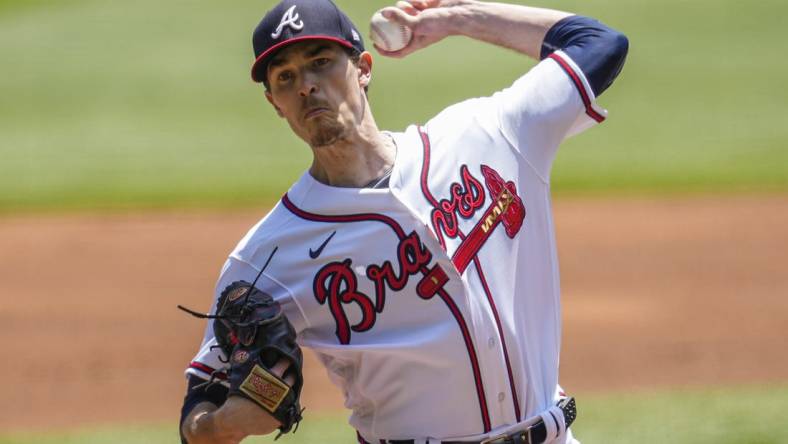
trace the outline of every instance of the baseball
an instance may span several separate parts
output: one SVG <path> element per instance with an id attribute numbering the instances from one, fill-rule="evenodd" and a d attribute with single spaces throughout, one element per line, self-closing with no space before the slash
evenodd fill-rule
<path id="1" fill-rule="evenodd" d="M 413 34 L 410 28 L 387 19 L 378 11 L 371 17 L 370 32 L 370 37 L 377 47 L 386 51 L 399 51 L 408 45 L 411 39 Z"/>

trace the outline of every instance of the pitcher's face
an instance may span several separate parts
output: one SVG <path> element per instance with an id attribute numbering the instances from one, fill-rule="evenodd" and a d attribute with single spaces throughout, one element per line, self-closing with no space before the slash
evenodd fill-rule
<path id="1" fill-rule="evenodd" d="M 269 90 L 265 95 L 281 117 L 285 118 L 295 133 L 314 148 L 333 144 L 345 137 L 349 129 L 361 123 L 366 105 L 364 89 L 370 68 L 364 57 L 356 64 L 340 44 L 325 40 L 310 40 L 292 44 L 278 53 L 269 63 L 267 75 Z"/>

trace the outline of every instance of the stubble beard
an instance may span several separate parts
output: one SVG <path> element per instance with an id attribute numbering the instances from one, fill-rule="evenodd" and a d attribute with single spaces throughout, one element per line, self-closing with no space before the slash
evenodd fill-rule
<path id="1" fill-rule="evenodd" d="M 328 118 L 323 118 L 319 121 L 313 131 L 310 132 L 310 139 L 309 144 L 314 148 L 329 146 L 334 144 L 343 138 L 345 134 L 345 127 L 337 120 L 335 118 L 326 116 Z"/>

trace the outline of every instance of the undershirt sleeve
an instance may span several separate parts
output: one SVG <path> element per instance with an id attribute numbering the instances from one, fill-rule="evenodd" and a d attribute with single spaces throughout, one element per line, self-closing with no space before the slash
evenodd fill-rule
<path id="1" fill-rule="evenodd" d="M 198 387 L 207 381 L 190 374 L 188 378 L 187 390 L 185 394 L 181 412 L 179 432 L 187 415 L 199 404 L 205 402 L 209 402 L 219 407 L 223 405 L 227 398 L 228 393 L 228 389 L 220 384 Z M 185 437 L 181 433 L 181 443 L 186 443 Z"/>
<path id="2" fill-rule="evenodd" d="M 541 60 L 549 57 L 553 52 L 560 50 L 567 54 L 577 65 L 584 74 L 594 94 L 598 97 L 610 86 L 622 70 L 629 47 L 629 42 L 626 36 L 594 19 L 581 16 L 570 16 L 559 21 L 548 31 L 544 39 L 541 51 Z"/>

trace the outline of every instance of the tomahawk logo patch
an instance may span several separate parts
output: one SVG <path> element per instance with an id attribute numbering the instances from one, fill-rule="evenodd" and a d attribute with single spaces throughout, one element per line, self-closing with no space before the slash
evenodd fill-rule
<path id="1" fill-rule="evenodd" d="M 504 180 L 497 171 L 486 165 L 480 166 L 487 194 L 480 180 L 471 174 L 467 166 L 463 165 L 460 170 L 461 181 L 453 183 L 450 187 L 451 198 L 441 200 L 432 213 L 433 228 L 441 244 L 445 248 L 444 234 L 450 238 L 462 237 L 462 241 L 451 257 L 459 273 L 463 272 L 498 226 L 503 225 L 506 235 L 513 240 L 522 227 L 526 214 L 526 208 L 517 191 L 516 185 L 511 181 Z M 459 230 L 459 219 L 469 219 L 474 217 L 477 211 L 482 211 L 488 193 L 492 200 L 473 228 L 464 236 Z"/>
<path id="2" fill-rule="evenodd" d="M 303 21 L 300 19 L 300 15 L 296 11 L 296 6 L 298 5 L 294 5 L 288 9 L 283 16 L 279 24 L 275 30 L 271 35 L 272 38 L 277 39 L 281 36 L 284 30 L 285 26 L 289 26 L 293 31 L 299 31 L 303 29 L 304 25 Z"/>

